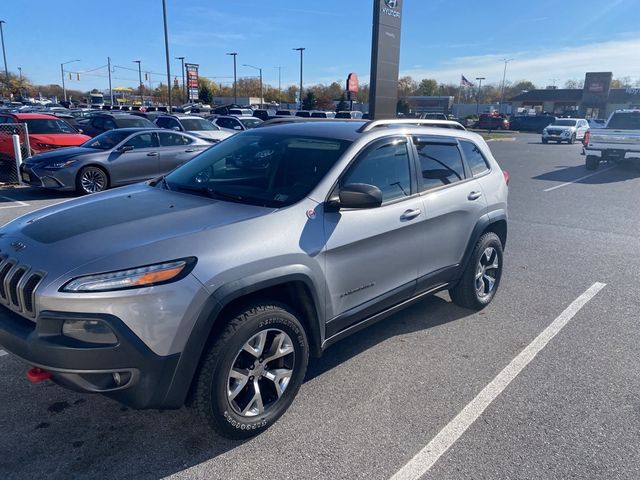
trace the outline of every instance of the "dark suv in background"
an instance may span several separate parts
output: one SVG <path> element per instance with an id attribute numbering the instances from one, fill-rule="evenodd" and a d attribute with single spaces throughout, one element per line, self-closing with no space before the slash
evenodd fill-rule
<path id="1" fill-rule="evenodd" d="M 510 122 L 510 127 L 512 130 L 536 132 L 541 133 L 544 128 L 556 121 L 556 117 L 549 115 L 516 115 L 511 117 Z"/>
<path id="2" fill-rule="evenodd" d="M 84 134 L 94 137 L 107 131 L 119 128 L 156 128 L 156 126 L 148 119 L 126 113 L 111 113 L 103 112 L 84 119 L 78 120 L 77 124 Z"/>

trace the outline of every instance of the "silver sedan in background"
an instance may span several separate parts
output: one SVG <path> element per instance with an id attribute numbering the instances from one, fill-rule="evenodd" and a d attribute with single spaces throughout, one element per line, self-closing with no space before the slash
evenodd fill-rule
<path id="1" fill-rule="evenodd" d="M 118 186 L 142 181 L 165 174 L 194 157 L 211 146 L 210 142 L 189 134 L 161 129 L 135 128 L 125 128 L 105 132 L 77 147 L 59 149 L 36 155 L 25 160 L 20 169 L 20 175 L 23 182 L 32 186 L 67 191 L 75 190 L 80 194 L 94 193 Z"/>

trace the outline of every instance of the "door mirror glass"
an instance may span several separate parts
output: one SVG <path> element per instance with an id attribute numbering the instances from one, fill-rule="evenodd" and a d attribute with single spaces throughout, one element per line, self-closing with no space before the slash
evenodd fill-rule
<path id="1" fill-rule="evenodd" d="M 382 191 L 377 187 L 373 185 L 361 183 L 351 183 L 342 187 L 339 192 L 339 208 L 376 208 L 381 206 L 382 202 Z"/>
<path id="2" fill-rule="evenodd" d="M 124 153 L 125 152 L 134 150 L 134 146 L 132 145 L 123 145 L 117 150 L 122 153 Z"/>

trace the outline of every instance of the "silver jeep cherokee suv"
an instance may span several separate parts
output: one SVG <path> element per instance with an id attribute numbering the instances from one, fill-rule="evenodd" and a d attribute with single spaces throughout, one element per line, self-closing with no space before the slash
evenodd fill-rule
<path id="1" fill-rule="evenodd" d="M 500 282 L 507 231 L 507 175 L 503 173 L 482 138 L 463 129 L 429 127 L 429 120 L 393 121 L 335 121 L 286 124 L 246 131 L 217 144 L 166 176 L 151 181 L 69 201 L 24 215 L 0 228 L 0 346 L 34 366 L 29 372 L 32 380 L 48 379 L 74 390 L 101 393 L 134 408 L 178 408 L 188 402 L 214 430 L 231 438 L 249 437 L 267 428 L 288 409 L 303 381 L 309 355 L 318 356 L 333 343 L 432 293 L 448 289 L 455 304 L 479 310 L 492 300 Z"/>

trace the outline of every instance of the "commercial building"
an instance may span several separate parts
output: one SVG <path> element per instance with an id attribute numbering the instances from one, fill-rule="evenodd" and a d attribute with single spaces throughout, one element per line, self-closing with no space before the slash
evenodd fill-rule
<path id="1" fill-rule="evenodd" d="M 558 115 L 566 115 L 590 118 L 606 118 L 613 112 L 619 109 L 640 108 L 640 88 L 610 88 L 612 79 L 612 72 L 588 72 L 585 77 L 584 87 L 580 89 L 537 89 L 522 93 L 510 99 L 511 104 L 514 112 L 519 109 L 534 110 L 539 113 L 545 112 Z"/>

